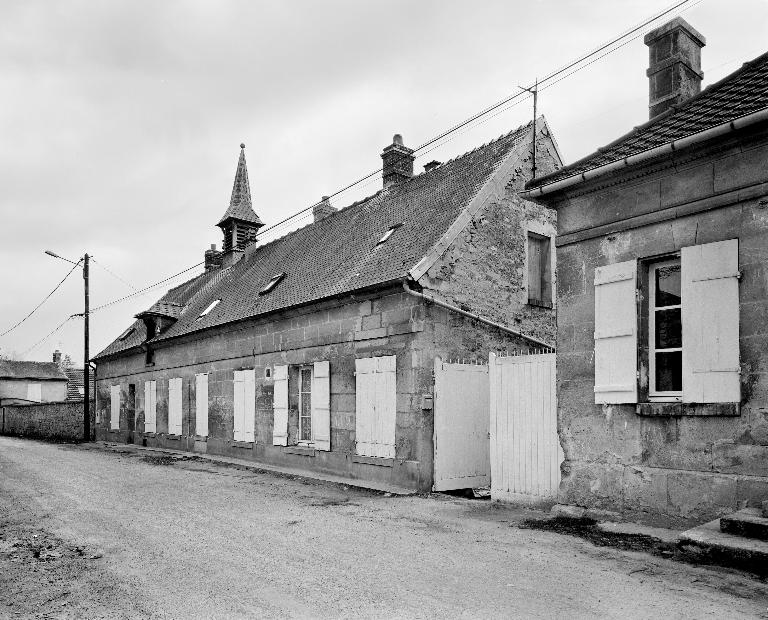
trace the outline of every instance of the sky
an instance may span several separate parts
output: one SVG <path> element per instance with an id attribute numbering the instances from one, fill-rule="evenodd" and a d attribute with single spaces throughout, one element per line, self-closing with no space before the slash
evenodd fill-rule
<path id="1" fill-rule="evenodd" d="M 384 3 L 355 0 L 228 0 L 146 1 L 3 0 L 0 4 L 0 244 L 0 334 L 18 322 L 54 288 L 73 266 L 43 253 L 46 249 L 72 260 L 91 254 L 90 301 L 93 308 L 123 297 L 202 261 L 204 250 L 223 241 L 216 225 L 228 206 L 241 142 L 245 143 L 254 210 L 270 226 L 381 167 L 381 151 L 397 132 L 413 148 L 674 4 L 671 0 L 390 0 Z M 540 92 L 538 103 L 568 164 L 647 121 L 647 49 L 640 37 L 568 78 Z M 701 56 L 706 87 L 768 49 L 768 0 L 700 0 L 681 15 L 708 39 Z M 83 279 L 77 268 L 37 312 L 0 340 L 0 355 L 47 362 L 57 348 L 80 364 L 83 358 L 83 320 L 75 316 L 51 336 L 47 335 L 71 315 L 83 311 Z M 529 99 L 459 133 L 416 160 L 416 170 L 429 161 L 451 159 L 531 120 Z M 91 355 L 98 353 L 171 286 L 198 272 L 199 268 L 147 292 L 91 314 Z M 380 176 L 333 199 L 337 209 L 381 188 Z"/>

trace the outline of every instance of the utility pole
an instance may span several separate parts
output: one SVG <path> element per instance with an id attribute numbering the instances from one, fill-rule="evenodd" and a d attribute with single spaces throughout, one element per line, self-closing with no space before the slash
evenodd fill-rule
<path id="1" fill-rule="evenodd" d="M 84 434 L 83 438 L 85 442 L 90 441 L 90 370 L 89 347 L 89 255 L 85 252 L 83 270 L 84 288 L 84 413 L 83 424 Z"/>
<path id="2" fill-rule="evenodd" d="M 63 260 L 76 266 L 83 262 L 84 296 L 84 310 L 83 314 L 84 322 L 84 403 L 83 430 L 83 437 L 84 441 L 90 441 L 90 371 L 89 346 L 89 254 L 85 253 L 84 257 L 76 262 L 63 257 L 49 250 L 45 250 L 45 254 Z M 71 316 L 80 316 L 78 314 Z"/>

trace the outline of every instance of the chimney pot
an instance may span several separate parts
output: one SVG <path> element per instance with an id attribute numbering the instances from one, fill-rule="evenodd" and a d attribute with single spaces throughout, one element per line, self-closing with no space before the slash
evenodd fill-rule
<path id="1" fill-rule="evenodd" d="M 706 43 L 705 38 L 681 17 L 677 17 L 646 34 L 643 41 L 649 48 L 649 66 L 647 73 L 649 80 L 649 117 L 653 118 L 675 105 L 682 103 L 700 92 L 703 75 L 701 68 L 701 49 Z"/>
<path id="2" fill-rule="evenodd" d="M 383 162 L 382 172 L 383 182 L 385 188 L 409 179 L 413 176 L 413 163 L 415 158 L 413 150 L 403 145 L 402 134 L 395 134 L 391 145 L 385 147 L 381 155 Z"/>
<path id="3" fill-rule="evenodd" d="M 57 364 L 61 365 L 62 356 L 61 352 L 57 348 L 53 353 L 52 361 Z"/>

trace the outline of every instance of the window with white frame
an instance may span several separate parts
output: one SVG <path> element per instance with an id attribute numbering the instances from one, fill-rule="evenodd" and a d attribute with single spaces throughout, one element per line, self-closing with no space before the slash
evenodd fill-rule
<path id="1" fill-rule="evenodd" d="M 649 371 L 649 398 L 655 400 L 679 400 L 682 396 L 682 363 L 683 349 L 680 259 L 676 257 L 670 260 L 650 264 L 648 268 L 648 329 Z"/>
<path id="2" fill-rule="evenodd" d="M 595 268 L 595 389 L 595 403 L 636 403 L 641 400 L 692 403 L 738 403 L 740 399 L 738 256 L 738 239 L 681 248 L 679 256 L 650 260 L 631 260 Z M 647 369 L 640 366 L 638 361 L 645 361 L 643 351 L 647 351 Z M 645 284 L 638 283 L 638 273 Z"/>
<path id="3" fill-rule="evenodd" d="M 311 442 L 313 438 L 312 433 L 312 366 L 302 366 L 299 370 L 299 442 Z"/>

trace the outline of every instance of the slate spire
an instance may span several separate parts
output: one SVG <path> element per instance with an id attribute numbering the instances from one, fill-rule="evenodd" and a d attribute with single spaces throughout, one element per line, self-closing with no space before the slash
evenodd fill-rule
<path id="1" fill-rule="evenodd" d="M 241 143 L 241 149 L 234 181 L 229 207 L 217 225 L 221 228 L 224 234 L 224 251 L 228 252 L 234 249 L 242 249 L 254 241 L 259 228 L 263 227 L 263 223 L 253 209 L 244 149 L 245 145 Z"/>
<path id="2" fill-rule="evenodd" d="M 256 225 L 256 227 L 262 227 L 263 223 L 253 209 L 245 155 L 244 150 L 245 144 L 241 143 L 241 148 L 229 206 L 227 210 L 217 226 L 221 226 L 229 220 L 235 220 Z"/>

